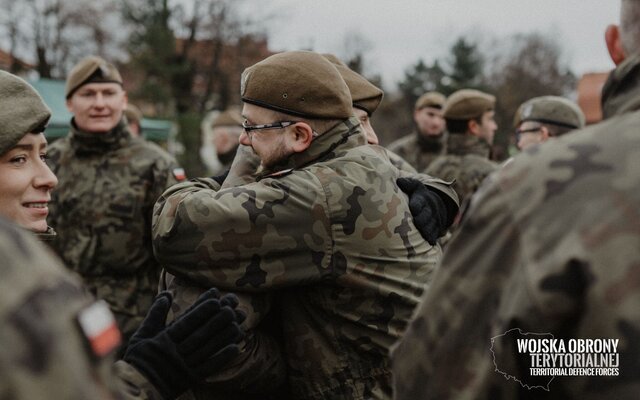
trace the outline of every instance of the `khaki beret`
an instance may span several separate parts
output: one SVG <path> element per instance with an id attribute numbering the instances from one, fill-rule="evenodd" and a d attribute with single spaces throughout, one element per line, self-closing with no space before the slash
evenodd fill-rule
<path id="1" fill-rule="evenodd" d="M 234 126 L 241 127 L 243 123 L 243 119 L 240 111 L 236 108 L 228 108 L 228 109 L 218 114 L 213 120 L 211 126 L 213 128 L 225 126 Z"/>
<path id="2" fill-rule="evenodd" d="M 584 114 L 578 106 L 573 102 L 560 96 L 541 96 L 529 100 L 522 104 L 516 114 L 516 126 L 525 121 L 538 121 L 536 122 L 551 124 L 568 128 L 582 128 L 585 124 L 585 118 Z"/>
<path id="3" fill-rule="evenodd" d="M 140 123 L 143 118 L 142 112 L 139 109 L 139 108 L 134 105 L 128 102 L 127 106 L 124 111 L 124 114 L 126 118 L 129 123 L 134 122 Z"/>
<path id="4" fill-rule="evenodd" d="M 74 92 L 84 84 L 93 82 L 100 83 L 117 83 L 122 85 L 123 81 L 120 74 L 114 65 L 97 56 L 88 56 L 77 63 L 70 72 L 67 77 L 65 88 L 65 97 L 68 98 L 72 96 Z"/>
<path id="5" fill-rule="evenodd" d="M 248 68 L 243 72 L 241 80 L 241 97 L 244 102 L 276 111 L 296 116 L 313 119 L 346 119 L 352 115 L 352 102 L 348 87 L 333 64 L 319 53 L 305 51 L 292 51 L 273 55 L 258 63 Z"/>
<path id="6" fill-rule="evenodd" d="M 22 79 L 14 75 L 4 71 L 0 71 L 0 155 L 3 155 L 14 146 L 28 133 L 43 132 L 46 125 L 52 113 L 35 89 Z"/>
<path id="7" fill-rule="evenodd" d="M 457 91 L 450 95 L 445 104 L 443 111 L 443 115 L 445 119 L 458 120 L 467 120 L 479 117 L 485 112 L 494 109 L 496 100 L 495 96 L 473 89 L 463 89 Z"/>
<path id="8" fill-rule="evenodd" d="M 446 97 L 442 94 L 436 91 L 432 91 L 426 93 L 419 97 L 415 104 L 415 110 L 419 110 L 426 107 L 431 107 L 441 109 L 444 105 L 446 101 Z"/>
<path id="9" fill-rule="evenodd" d="M 333 54 L 323 54 L 323 56 L 333 63 L 347 85 L 351 94 L 352 100 L 352 105 L 365 111 L 370 117 L 380 104 L 383 98 L 384 92 L 374 85 L 361 75 L 351 69 Z"/>

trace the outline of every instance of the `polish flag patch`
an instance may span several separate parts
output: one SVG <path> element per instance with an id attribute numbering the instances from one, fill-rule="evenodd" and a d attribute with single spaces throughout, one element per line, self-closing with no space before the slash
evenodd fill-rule
<path id="1" fill-rule="evenodd" d="M 80 312 L 77 317 L 81 329 L 89 345 L 95 356 L 100 357 L 105 356 L 115 349 L 121 344 L 122 338 L 115 319 L 109 308 L 108 304 L 105 301 L 101 300 L 94 303 Z"/>
<path id="2" fill-rule="evenodd" d="M 172 172 L 173 172 L 174 177 L 179 181 L 182 181 L 186 179 L 186 175 L 184 169 L 182 168 L 174 168 Z"/>

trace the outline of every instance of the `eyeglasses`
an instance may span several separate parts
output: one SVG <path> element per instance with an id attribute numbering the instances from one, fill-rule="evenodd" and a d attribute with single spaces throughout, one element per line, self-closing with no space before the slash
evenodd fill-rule
<path id="1" fill-rule="evenodd" d="M 274 123 L 257 125 L 248 125 L 243 122 L 242 127 L 251 141 L 253 134 L 252 132 L 257 130 L 280 129 L 282 129 L 297 123 L 298 121 L 282 121 Z"/>
<path id="2" fill-rule="evenodd" d="M 517 129 L 515 130 L 516 138 L 519 139 L 522 134 L 526 133 L 530 133 L 537 132 L 542 130 L 542 126 L 538 126 L 538 127 L 527 129 Z"/>

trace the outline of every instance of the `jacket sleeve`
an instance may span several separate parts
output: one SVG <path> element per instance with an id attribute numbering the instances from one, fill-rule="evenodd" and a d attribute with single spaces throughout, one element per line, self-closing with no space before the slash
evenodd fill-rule
<path id="1" fill-rule="evenodd" d="M 301 171 L 276 179 L 268 178 L 246 185 L 221 190 L 212 179 L 202 179 L 176 185 L 164 193 L 155 206 L 152 234 L 155 253 L 162 265 L 174 275 L 187 278 L 205 286 L 215 286 L 228 290 L 258 291 L 276 287 L 283 287 L 316 281 L 329 274 L 332 249 L 330 219 L 324 188 L 312 173 Z"/>

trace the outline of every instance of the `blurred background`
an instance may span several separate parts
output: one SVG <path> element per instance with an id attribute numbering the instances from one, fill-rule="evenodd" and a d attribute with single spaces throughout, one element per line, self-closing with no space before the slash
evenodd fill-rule
<path id="1" fill-rule="evenodd" d="M 72 66 L 86 55 L 97 54 L 116 64 L 123 76 L 130 101 L 142 109 L 142 133 L 176 155 L 190 177 L 208 173 L 199 155 L 202 144 L 202 123 L 213 113 L 240 105 L 239 84 L 242 70 L 274 53 L 289 50 L 308 50 L 333 53 L 385 91 L 385 99 L 372 120 L 383 146 L 413 130 L 412 112 L 415 100 L 426 91 L 437 90 L 447 95 L 460 88 L 477 88 L 497 95 L 496 117 L 499 127 L 492 157 L 500 161 L 513 152 L 513 116 L 520 103 L 539 95 L 562 95 L 578 102 L 591 124 L 600 120 L 599 93 L 612 65 L 603 42 L 605 26 L 618 21 L 619 3 L 599 0 L 480 0 L 323 0 L 100 0 L 0 0 L 0 68 L 23 76 L 34 85 L 54 112 L 46 133 L 51 141 L 67 134 L 70 117 L 64 105 L 64 78 Z"/>

